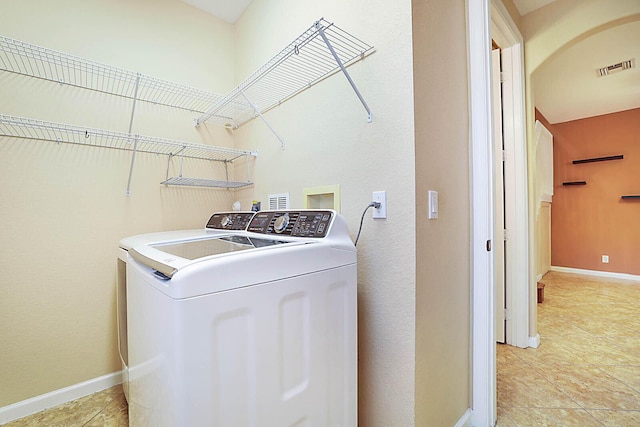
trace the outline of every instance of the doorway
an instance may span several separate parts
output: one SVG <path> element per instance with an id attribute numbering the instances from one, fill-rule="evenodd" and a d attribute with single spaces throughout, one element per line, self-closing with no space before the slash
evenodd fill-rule
<path id="1" fill-rule="evenodd" d="M 524 104 L 524 78 L 523 39 L 503 4 L 498 0 L 486 0 L 478 2 L 467 0 L 470 83 L 472 181 L 472 290 L 473 301 L 472 356 L 472 425 L 493 425 L 496 419 L 495 320 L 494 255 L 491 249 L 491 241 L 494 237 L 494 213 L 493 162 L 490 70 L 491 66 L 489 47 L 492 38 L 503 48 L 502 64 L 505 75 L 502 94 L 504 115 L 503 126 L 504 144 L 512 147 L 512 162 L 505 162 L 504 177 L 505 182 L 504 201 L 506 217 L 505 223 L 509 240 L 505 253 L 509 261 L 504 275 L 507 284 L 506 301 L 508 307 L 505 340 L 511 344 L 522 348 L 530 346 L 529 327 L 530 269 L 527 158 L 525 109 Z"/>
<path id="2" fill-rule="evenodd" d="M 494 154 L 496 161 L 503 159 L 503 201 L 504 229 L 493 234 L 496 241 L 504 241 L 504 253 L 494 255 L 509 261 L 504 263 L 504 308 L 503 315 L 505 319 L 504 343 L 523 348 L 538 345 L 529 337 L 529 301 L 530 297 L 529 246 L 528 189 L 527 164 L 526 125 L 524 109 L 524 90 L 523 39 L 501 2 L 491 1 L 491 37 L 500 48 L 501 86 L 501 131 L 504 154 L 498 152 Z M 498 184 L 494 192 L 499 195 L 501 190 Z M 498 218 L 500 213 L 498 205 L 495 211 Z"/>

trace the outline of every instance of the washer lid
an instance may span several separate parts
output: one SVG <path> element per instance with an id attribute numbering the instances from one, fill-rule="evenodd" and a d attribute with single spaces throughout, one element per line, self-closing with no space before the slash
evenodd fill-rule
<path id="1" fill-rule="evenodd" d="M 243 236 L 239 235 L 237 236 L 228 236 L 216 238 L 165 244 L 156 244 L 151 246 L 163 252 L 190 260 L 239 251 L 263 247 L 289 243 L 284 241 Z"/>
<path id="2" fill-rule="evenodd" d="M 237 235 L 227 235 L 201 239 L 144 245 L 133 248 L 129 252 L 133 258 L 160 273 L 159 277 L 169 279 L 181 268 L 205 258 L 210 258 L 247 250 L 271 247 L 279 245 L 301 243 L 296 242 Z"/>

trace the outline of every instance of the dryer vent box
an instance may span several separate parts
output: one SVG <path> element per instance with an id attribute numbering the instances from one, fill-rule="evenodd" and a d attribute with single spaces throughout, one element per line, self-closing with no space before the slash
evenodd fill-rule
<path id="1" fill-rule="evenodd" d="M 303 197 L 304 207 L 310 209 L 332 209 L 340 213 L 340 185 L 331 185 L 326 186 L 307 188 L 303 189 Z"/>

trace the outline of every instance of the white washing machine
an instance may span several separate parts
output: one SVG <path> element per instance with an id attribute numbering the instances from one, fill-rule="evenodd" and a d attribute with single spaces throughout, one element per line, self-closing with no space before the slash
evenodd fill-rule
<path id="1" fill-rule="evenodd" d="M 214 235 L 234 233 L 240 231 L 245 231 L 255 212 L 244 212 L 220 212 L 212 214 L 204 228 L 200 229 L 184 230 L 150 233 L 132 236 L 122 239 L 119 243 L 117 265 L 116 287 L 117 305 L 118 349 L 122 365 L 123 379 L 122 383 L 125 396 L 129 400 L 128 361 L 126 287 L 127 252 L 135 246 L 154 243 L 181 240 L 192 240 L 210 237 Z"/>
<path id="2" fill-rule="evenodd" d="M 127 289 L 129 373 L 129 417 L 132 426 L 357 426 L 357 276 L 355 248 L 349 237 L 345 220 L 331 210 L 301 210 L 297 211 L 261 211 L 253 216 L 246 232 L 173 242 L 144 244 L 132 247 L 128 252 Z"/>

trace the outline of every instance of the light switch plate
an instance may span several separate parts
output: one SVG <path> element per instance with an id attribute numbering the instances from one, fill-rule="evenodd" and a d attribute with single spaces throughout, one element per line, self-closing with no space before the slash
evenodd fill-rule
<path id="1" fill-rule="evenodd" d="M 431 219 L 437 219 L 438 217 L 438 192 L 436 191 L 429 191 L 428 194 L 428 218 Z"/>

